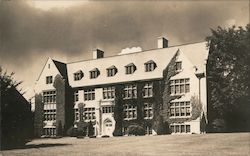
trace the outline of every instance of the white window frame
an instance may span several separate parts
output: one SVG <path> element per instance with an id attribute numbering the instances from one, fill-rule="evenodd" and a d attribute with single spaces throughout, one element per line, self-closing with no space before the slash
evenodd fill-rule
<path id="1" fill-rule="evenodd" d="M 175 70 L 177 71 L 181 71 L 182 69 L 182 61 L 178 61 L 176 62 L 175 63 Z"/>
<path id="2" fill-rule="evenodd" d="M 53 76 L 46 76 L 46 84 L 52 84 L 53 82 Z"/>
<path id="3" fill-rule="evenodd" d="M 115 74 L 117 73 L 117 68 L 113 67 L 114 68 L 107 68 L 107 77 L 111 77 L 116 75 Z"/>
<path id="4" fill-rule="evenodd" d="M 79 100 L 79 91 L 78 90 L 74 92 L 74 102 L 78 102 Z"/>
<path id="5" fill-rule="evenodd" d="M 95 100 L 95 89 L 86 89 L 88 90 L 84 90 L 84 101 L 90 101 Z"/>
<path id="6" fill-rule="evenodd" d="M 44 104 L 55 104 L 56 102 L 56 91 L 54 90 L 50 90 L 52 91 L 44 91 L 43 94 L 43 100 Z"/>
<path id="7" fill-rule="evenodd" d="M 130 104 L 126 104 L 123 106 L 124 120 L 132 120 L 137 119 L 137 106 L 134 106 Z"/>
<path id="8" fill-rule="evenodd" d="M 153 104 L 151 103 L 144 103 L 144 119 L 152 119 L 153 117 Z"/>
<path id="9" fill-rule="evenodd" d="M 190 117 L 191 115 L 191 106 L 190 101 L 181 101 L 179 102 L 170 102 L 170 117 L 173 118 L 177 118 Z"/>
<path id="10" fill-rule="evenodd" d="M 115 97 L 115 87 L 113 86 L 109 87 L 104 87 L 103 90 L 103 99 L 114 99 Z"/>
<path id="11" fill-rule="evenodd" d="M 56 109 L 53 109 L 49 110 L 44 110 L 44 121 L 55 121 L 56 119 Z"/>
<path id="12" fill-rule="evenodd" d="M 84 75 L 82 71 L 77 71 L 79 72 L 74 73 L 74 81 L 78 81 L 82 79 Z"/>
<path id="13" fill-rule="evenodd" d="M 125 70 L 126 72 L 124 73 L 129 74 L 133 74 L 136 70 L 136 66 L 133 64 L 125 66 Z"/>
<path id="14" fill-rule="evenodd" d="M 124 99 L 128 99 L 137 98 L 137 85 L 135 84 L 127 84 L 129 85 L 125 85 L 123 90 L 124 92 Z"/>
<path id="15" fill-rule="evenodd" d="M 182 79 L 178 79 L 170 80 L 170 94 L 173 95 L 178 95 L 188 93 L 190 92 L 190 79 L 188 78 L 184 78 Z"/>
<path id="16" fill-rule="evenodd" d="M 145 83 L 143 90 L 143 97 L 145 98 L 149 97 L 153 97 L 153 83 L 151 82 L 147 83 Z"/>
<path id="17" fill-rule="evenodd" d="M 171 133 L 191 133 L 191 125 L 189 124 L 172 124 L 170 125 Z"/>
<path id="18" fill-rule="evenodd" d="M 83 116 L 83 120 L 86 121 L 95 121 L 96 119 L 95 111 L 95 107 L 87 107 L 85 108 L 84 109 Z"/>
<path id="19" fill-rule="evenodd" d="M 114 106 L 112 105 L 108 105 L 106 106 L 102 106 L 102 112 L 103 114 L 110 113 L 114 113 Z"/>

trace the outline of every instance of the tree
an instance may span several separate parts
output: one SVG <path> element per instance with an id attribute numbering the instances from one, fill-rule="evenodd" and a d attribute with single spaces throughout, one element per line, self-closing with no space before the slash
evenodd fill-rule
<path id="1" fill-rule="evenodd" d="M 32 137 L 33 116 L 30 108 L 31 108 L 29 103 L 16 88 L 17 86 L 21 84 L 21 82 L 14 81 L 13 78 L 14 73 L 12 72 L 9 76 L 6 71 L 4 73 L 1 67 L 0 68 L 0 94 L 1 110 L 0 114 L 1 120 L 1 126 L 0 124 L 1 130 L 1 149 L 7 149 L 12 148 L 23 145 Z"/>
<path id="2" fill-rule="evenodd" d="M 249 112 L 250 114 L 250 80 L 250 61 L 250 25 L 248 24 L 245 28 L 239 27 L 237 28 L 234 26 L 230 28 L 223 28 L 219 27 L 215 30 L 212 29 L 212 35 L 207 38 L 208 43 L 208 47 L 210 48 L 207 66 L 208 88 L 209 103 L 211 104 L 211 108 L 209 108 L 210 118 L 211 124 L 215 120 L 216 124 L 218 120 L 225 122 L 221 125 L 227 125 L 226 131 L 249 131 L 250 129 Z"/>

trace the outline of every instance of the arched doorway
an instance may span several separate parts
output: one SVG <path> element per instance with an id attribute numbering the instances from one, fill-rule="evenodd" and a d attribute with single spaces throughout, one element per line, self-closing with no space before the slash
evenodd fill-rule
<path id="1" fill-rule="evenodd" d="M 103 123 L 103 135 L 113 136 L 113 130 L 114 130 L 112 121 L 110 119 L 106 119 Z"/>

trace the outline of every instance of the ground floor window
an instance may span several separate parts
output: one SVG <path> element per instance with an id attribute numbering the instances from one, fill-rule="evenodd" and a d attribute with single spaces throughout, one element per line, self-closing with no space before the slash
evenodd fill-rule
<path id="1" fill-rule="evenodd" d="M 170 128 L 172 133 L 190 133 L 191 131 L 190 125 L 180 124 L 174 124 L 176 125 L 171 125 Z"/>
<path id="2" fill-rule="evenodd" d="M 47 136 L 56 136 L 56 128 L 44 128 L 44 135 Z"/>
<path id="3" fill-rule="evenodd" d="M 152 133 L 152 126 L 146 126 L 145 129 L 145 134 L 147 135 L 151 135 Z"/>

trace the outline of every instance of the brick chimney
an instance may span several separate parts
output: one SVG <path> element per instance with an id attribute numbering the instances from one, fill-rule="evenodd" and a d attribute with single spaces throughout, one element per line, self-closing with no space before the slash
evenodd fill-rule
<path id="1" fill-rule="evenodd" d="M 93 59 L 97 59 L 105 57 L 104 56 L 104 51 L 97 49 L 95 50 L 93 50 Z"/>
<path id="2" fill-rule="evenodd" d="M 158 48 L 167 48 L 168 46 L 168 40 L 166 38 L 162 37 L 158 37 L 157 44 L 158 44 Z"/>

